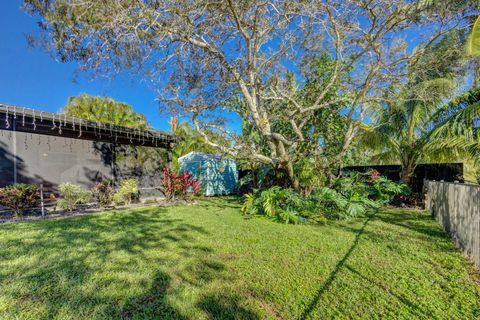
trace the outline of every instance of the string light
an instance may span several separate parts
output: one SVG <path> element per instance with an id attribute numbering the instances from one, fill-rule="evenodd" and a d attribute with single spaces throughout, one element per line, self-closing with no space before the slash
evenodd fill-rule
<path id="1" fill-rule="evenodd" d="M 34 132 L 36 129 L 36 120 L 35 111 L 33 108 L 33 118 L 32 123 Z"/>
<path id="2" fill-rule="evenodd" d="M 55 117 L 55 112 L 52 117 L 52 120 L 53 126 L 51 130 L 54 130 L 56 128 Z"/>
<path id="3" fill-rule="evenodd" d="M 5 124 L 6 128 L 8 129 L 10 128 L 9 115 L 9 110 L 7 105 L 6 109 Z"/>

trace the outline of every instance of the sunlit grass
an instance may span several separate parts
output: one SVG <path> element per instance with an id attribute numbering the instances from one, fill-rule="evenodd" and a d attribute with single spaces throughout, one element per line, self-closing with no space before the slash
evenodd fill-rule
<path id="1" fill-rule="evenodd" d="M 369 217 L 347 222 L 330 222 L 323 226 L 301 225 L 283 225 L 261 218 L 246 220 L 240 215 L 236 198 L 203 200 L 199 205 L 152 208 L 94 214 L 80 217 L 0 225 L 0 319 L 99 319 L 112 318 L 161 319 L 261 319 L 377 318 L 472 319 L 480 317 L 480 287 L 471 267 L 427 213 L 397 210 L 384 211 Z"/>

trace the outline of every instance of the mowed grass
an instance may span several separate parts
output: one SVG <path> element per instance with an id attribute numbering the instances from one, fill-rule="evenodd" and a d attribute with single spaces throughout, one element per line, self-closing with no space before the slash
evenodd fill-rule
<path id="1" fill-rule="evenodd" d="M 261 218 L 246 220 L 240 215 L 238 200 L 234 198 L 202 200 L 198 205 L 150 208 L 119 212 L 100 213 L 79 217 L 0 225 L 0 319 L 273 319 L 387 318 L 396 319 L 475 319 L 480 317 L 480 285 L 472 267 L 427 213 L 401 210 L 385 210 L 368 217 L 348 222 L 333 221 L 321 226 L 307 225 L 284 225 Z"/>

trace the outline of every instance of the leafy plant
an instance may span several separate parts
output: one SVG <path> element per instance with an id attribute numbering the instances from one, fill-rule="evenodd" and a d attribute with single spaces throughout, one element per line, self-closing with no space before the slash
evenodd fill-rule
<path id="1" fill-rule="evenodd" d="M 63 183 L 59 185 L 59 191 L 61 194 L 62 198 L 58 200 L 57 205 L 60 209 L 65 210 L 72 211 L 78 206 L 76 205 L 86 203 L 90 200 L 92 193 L 88 190 L 84 189 L 78 185 L 71 183 Z"/>
<path id="2" fill-rule="evenodd" d="M 17 183 L 18 184 L 13 184 L 0 189 L 0 205 L 10 208 L 14 212 L 15 216 L 22 216 L 27 208 L 34 206 L 36 201 L 38 197 L 38 189 L 35 185 L 31 185 L 27 184 Z"/>
<path id="3" fill-rule="evenodd" d="M 121 184 L 119 190 L 115 194 L 113 198 L 113 200 L 117 203 L 123 203 L 126 205 L 130 205 L 132 201 L 134 195 L 138 193 L 138 184 L 137 180 L 133 179 L 126 179 L 121 182 Z"/>
<path id="4" fill-rule="evenodd" d="M 193 196 L 195 196 L 199 194 L 201 190 L 201 183 L 198 179 L 194 179 L 192 172 L 186 171 L 178 175 L 175 172 L 168 168 L 164 168 L 162 174 L 162 190 L 164 194 L 166 202 L 170 202 L 174 200 L 176 195 L 185 200 L 189 200 Z"/>
<path id="5" fill-rule="evenodd" d="M 176 189 L 176 174 L 172 170 L 167 167 L 165 167 L 162 171 L 162 191 L 164 195 L 167 202 L 170 202 L 174 200 Z"/>
<path id="6" fill-rule="evenodd" d="M 278 221 L 286 223 L 298 223 L 303 220 L 300 215 L 300 211 L 302 199 L 299 194 L 290 189 L 284 189 L 278 186 L 274 186 L 254 194 L 247 194 L 242 209 L 243 213 L 247 215 L 254 215 L 259 214 L 264 215 Z"/>
<path id="7" fill-rule="evenodd" d="M 411 194 L 411 190 L 409 186 L 405 183 L 393 182 L 385 177 L 381 176 L 374 181 L 371 186 L 373 191 L 373 196 L 375 200 L 380 202 L 383 204 L 387 204 L 391 202 L 396 195 L 406 196 Z"/>
<path id="8" fill-rule="evenodd" d="M 409 189 L 406 184 L 394 182 L 382 176 L 376 170 L 366 173 L 350 172 L 335 182 L 331 188 L 327 187 L 318 188 L 309 195 L 300 194 L 290 189 L 286 189 L 276 186 L 245 195 L 242 211 L 245 215 L 264 215 L 278 221 L 289 223 L 298 223 L 304 221 L 319 223 L 324 223 L 326 218 L 341 219 L 348 219 L 357 217 L 365 214 L 370 210 L 378 209 L 382 205 L 389 203 L 396 195 L 409 193 Z"/>
<path id="9" fill-rule="evenodd" d="M 110 183 L 108 182 L 100 182 L 95 185 L 95 186 L 92 191 L 93 194 L 102 208 L 103 207 L 110 205 L 112 203 L 114 194 L 115 192 Z"/>
<path id="10" fill-rule="evenodd" d="M 193 196 L 197 195 L 200 191 L 201 188 L 201 184 L 199 180 L 193 178 L 193 174 L 188 171 L 184 171 L 184 172 L 176 176 L 176 181 L 177 191 L 182 198 L 182 199 L 187 200 Z"/>

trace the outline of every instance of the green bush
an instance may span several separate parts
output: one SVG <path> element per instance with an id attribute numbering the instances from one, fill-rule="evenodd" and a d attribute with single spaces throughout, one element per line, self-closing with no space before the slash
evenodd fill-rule
<path id="1" fill-rule="evenodd" d="M 391 203 L 395 196 L 403 195 L 401 196 L 407 196 L 411 194 L 411 189 L 407 184 L 399 182 L 394 182 L 390 180 L 385 177 L 381 176 L 371 183 L 373 197 L 375 199 L 383 204 Z"/>
<path id="2" fill-rule="evenodd" d="M 405 184 L 390 181 L 376 173 L 370 173 L 364 174 L 353 172 L 335 181 L 331 188 L 327 187 L 318 188 L 306 196 L 293 191 L 276 186 L 245 195 L 242 212 L 247 215 L 263 215 L 285 223 L 296 223 L 307 221 L 321 223 L 325 222 L 326 218 L 335 219 L 348 219 L 358 217 L 389 203 L 396 195 L 409 193 L 409 188 Z"/>
<path id="3" fill-rule="evenodd" d="M 18 184 L 13 184 L 0 189 L 0 205 L 7 207 L 12 210 L 16 217 L 23 215 L 26 209 L 34 206 L 38 197 L 38 189 L 35 185 L 31 185 L 27 184 L 17 183 Z"/>
<path id="4" fill-rule="evenodd" d="M 69 183 L 63 183 L 59 185 L 59 191 L 62 197 L 62 198 L 58 200 L 57 205 L 60 209 L 64 210 L 73 211 L 78 206 L 76 205 L 86 203 L 90 200 L 92 193 L 88 190 L 84 189 L 80 186 L 75 184 Z"/>
<path id="5" fill-rule="evenodd" d="M 278 221 L 286 223 L 299 223 L 305 220 L 305 218 L 301 216 L 302 198 L 299 194 L 290 189 L 284 189 L 278 186 L 274 186 L 270 188 L 250 194 L 245 195 L 245 201 L 241 211 L 247 215 L 264 215 Z"/>
<path id="6" fill-rule="evenodd" d="M 119 189 L 115 195 L 114 196 L 114 201 L 118 204 L 123 203 L 127 205 L 130 205 L 132 201 L 134 195 L 138 193 L 138 184 L 137 180 L 133 179 L 127 179 L 122 181 Z"/>

